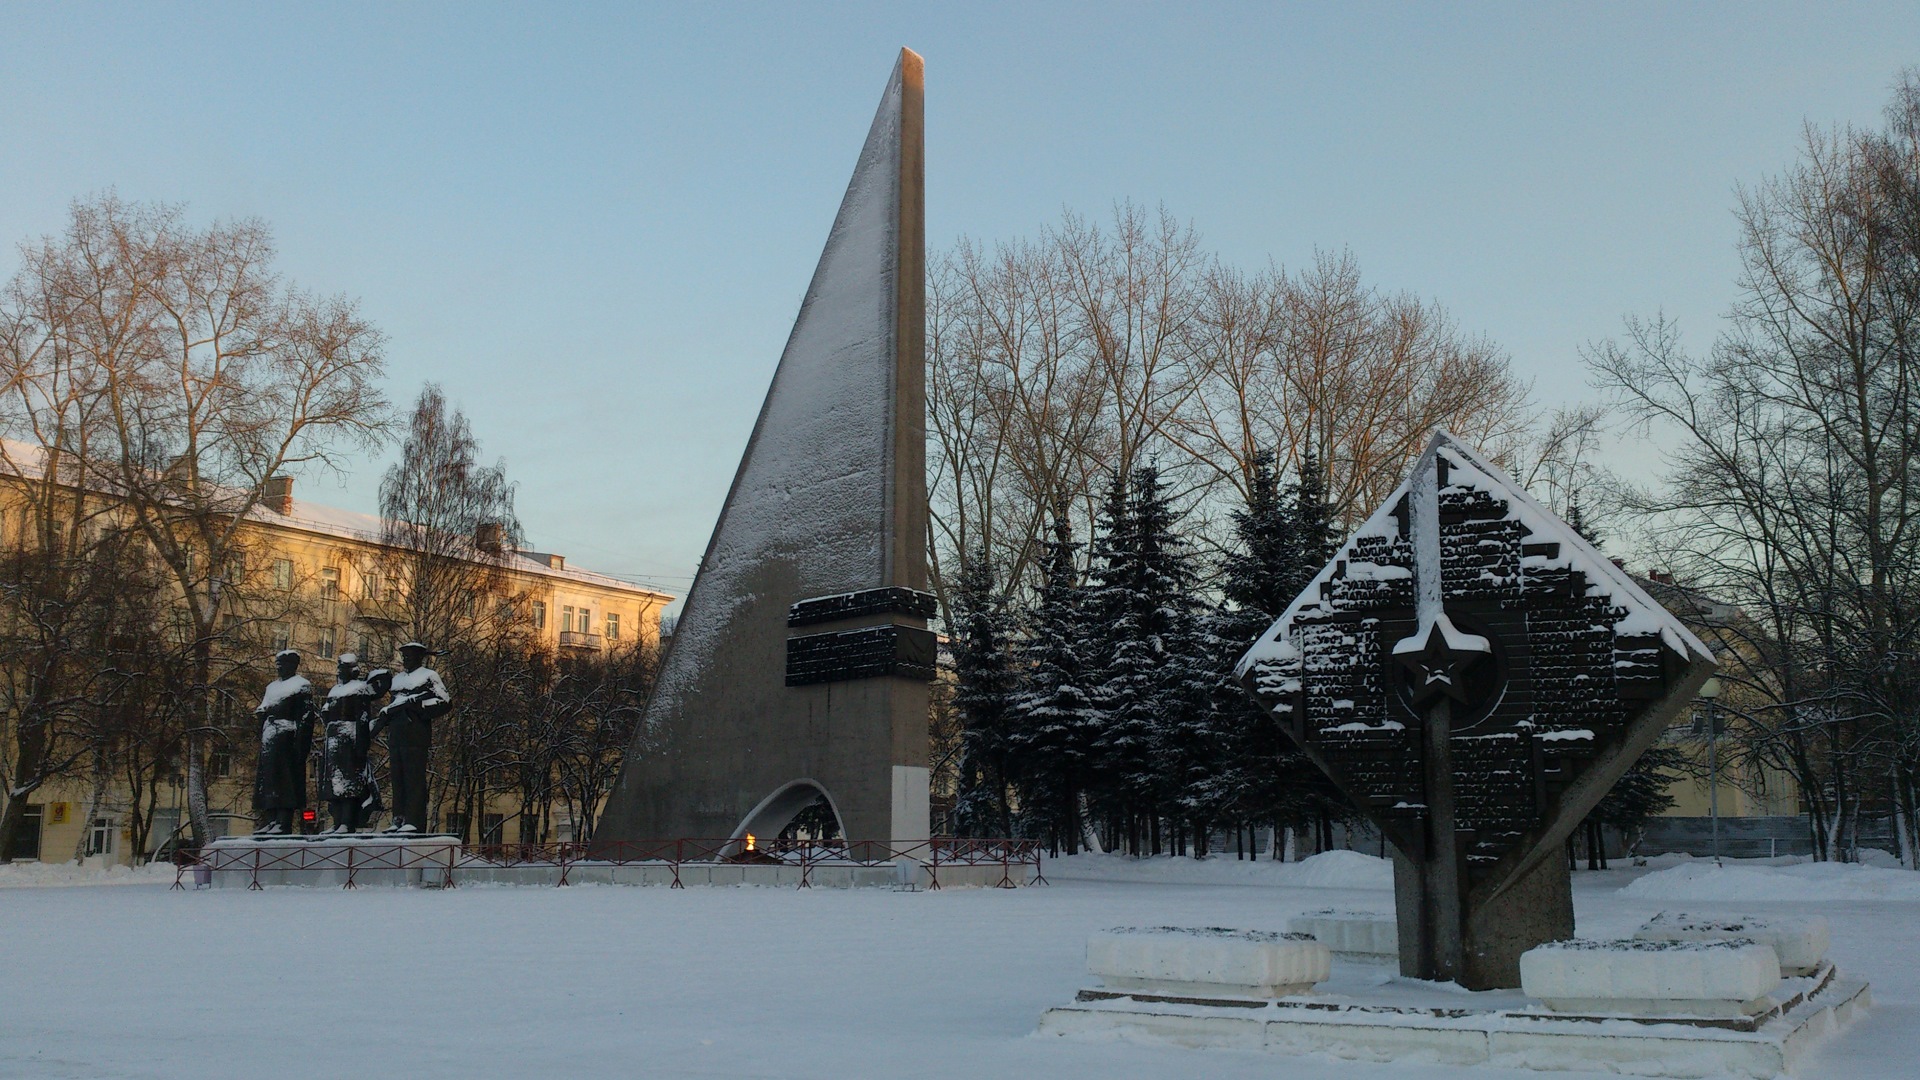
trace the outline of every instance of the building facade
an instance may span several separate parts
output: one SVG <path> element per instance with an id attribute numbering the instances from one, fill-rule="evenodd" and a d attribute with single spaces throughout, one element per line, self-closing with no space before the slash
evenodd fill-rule
<path id="1" fill-rule="evenodd" d="M 359 654 L 363 668 L 398 667 L 397 650 L 408 622 L 406 559 L 386 542 L 379 517 L 294 499 L 292 479 L 274 478 L 244 528 L 243 553 L 229 571 L 247 586 L 224 617 L 258 656 L 228 658 L 246 671 L 238 678 L 228 738 L 214 741 L 207 759 L 208 792 L 216 833 L 250 832 L 254 743 L 248 736 L 251 702 L 239 696 L 271 679 L 271 655 L 288 647 L 302 653 L 302 671 L 322 696 L 333 683 L 335 658 L 344 651 Z M 516 639 L 554 657 L 582 657 L 658 647 L 661 610 L 675 598 L 656 589 L 570 565 L 560 554 L 498 547 L 499 538 L 481 533 L 473 547 L 486 563 L 472 603 L 491 602 L 516 623 Z M 13 853 L 15 858 L 59 862 L 80 858 L 97 866 L 141 863 L 186 829 L 185 770 L 163 768 L 143 790 L 118 777 L 97 793 L 95 782 L 79 776 L 47 782 L 33 794 Z M 519 799 L 488 796 L 474 821 L 450 814 L 445 822 L 481 841 L 531 839 L 523 829 L 509 834 L 501 825 L 522 810 Z M 0 484 L 0 542 L 27 512 L 18 492 Z M 547 839 L 569 839 L 574 826 L 570 812 L 540 813 Z M 326 827 L 316 762 L 309 782 L 311 830 Z M 136 800 L 148 826 L 138 844 L 132 826 Z"/>

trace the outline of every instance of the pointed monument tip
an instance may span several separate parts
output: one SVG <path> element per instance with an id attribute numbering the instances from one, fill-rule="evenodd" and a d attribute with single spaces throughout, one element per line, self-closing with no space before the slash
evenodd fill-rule
<path id="1" fill-rule="evenodd" d="M 898 75 L 908 84 L 917 86 L 923 83 L 924 76 L 924 60 L 922 56 L 910 48 L 902 46 L 897 64 Z"/>

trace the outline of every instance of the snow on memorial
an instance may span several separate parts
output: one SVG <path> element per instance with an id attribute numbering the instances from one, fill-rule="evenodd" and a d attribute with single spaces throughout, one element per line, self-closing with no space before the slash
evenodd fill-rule
<path id="1" fill-rule="evenodd" d="M 1298 744 L 1383 832 L 1395 848 L 1396 901 L 1402 973 L 1481 989 L 1519 985 L 1518 956 L 1535 945 L 1573 936 L 1569 870 L 1558 854 L 1567 836 L 1714 670 L 1710 650 L 1593 547 L 1473 450 L 1444 432 L 1437 436 L 1406 479 L 1243 658 L 1237 671 L 1247 688 L 1280 718 Z"/>
<path id="2" fill-rule="evenodd" d="M 1687 1077 L 1780 1075 L 1816 1040 L 1848 1023 L 1869 1000 L 1867 987 L 1824 960 L 1824 924 L 1660 917 L 1630 941 L 1575 940 L 1570 876 L 1561 848 L 1566 837 L 1715 669 L 1709 650 L 1617 568 L 1470 448 L 1440 433 L 1401 485 L 1240 661 L 1240 679 L 1395 846 L 1395 920 L 1324 911 L 1294 920 L 1295 935 L 1216 929 L 1111 930 L 1088 941 L 1088 972 L 1100 981 L 1040 1019 L 1043 1034 L 1100 1035 L 1350 1058 Z M 1403 979 L 1387 981 L 1353 954 L 1377 954 L 1395 940 Z"/>

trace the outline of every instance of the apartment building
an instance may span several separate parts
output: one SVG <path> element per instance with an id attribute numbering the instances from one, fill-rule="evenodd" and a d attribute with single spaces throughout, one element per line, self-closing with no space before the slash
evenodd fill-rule
<path id="1" fill-rule="evenodd" d="M 248 597 L 227 618 L 257 623 L 245 639 L 257 642 L 262 681 L 271 678 L 269 656 L 288 647 L 303 653 L 302 671 L 322 694 L 332 681 L 335 656 L 344 651 L 358 652 L 366 667 L 397 666 L 396 646 L 402 641 L 405 581 L 395 580 L 397 563 L 377 516 L 295 499 L 291 478 L 274 478 L 245 526 L 244 563 L 232 569 L 249 581 Z M 661 610 L 675 598 L 656 589 L 569 564 L 561 554 L 505 549 L 483 527 L 474 547 L 487 553 L 489 588 L 511 601 L 522 630 L 553 650 L 576 655 L 658 642 Z M 185 819 L 185 778 L 176 772 L 161 777 L 158 788 L 139 793 L 117 779 L 89 814 L 93 785 L 79 778 L 52 782 L 35 791 L 14 857 L 59 862 L 80 856 L 89 863 L 111 865 L 139 863 L 179 830 Z M 209 797 L 218 830 L 234 834 L 252 829 L 251 746 L 239 738 L 215 746 L 209 755 Z M 129 810 L 136 796 L 151 810 L 152 825 L 141 850 L 134 850 Z M 512 811 L 488 806 L 474 825 L 482 839 L 501 839 L 499 825 Z M 0 533 L 21 520 L 18 494 L 0 483 Z M 556 814 L 557 831 L 565 838 L 572 825 Z M 324 806 L 310 783 L 314 809 L 324 816 Z"/>

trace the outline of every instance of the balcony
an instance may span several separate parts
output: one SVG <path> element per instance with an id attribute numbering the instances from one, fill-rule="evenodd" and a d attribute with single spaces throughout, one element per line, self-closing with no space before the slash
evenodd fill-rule
<path id="1" fill-rule="evenodd" d="M 603 639 L 601 635 L 587 632 L 573 631 L 559 631 L 559 647 L 597 651 L 603 648 Z"/>
<path id="2" fill-rule="evenodd" d="M 353 615 L 364 622 L 398 624 L 407 621 L 409 613 L 404 603 L 394 599 L 372 599 L 362 598 L 353 604 Z"/>

